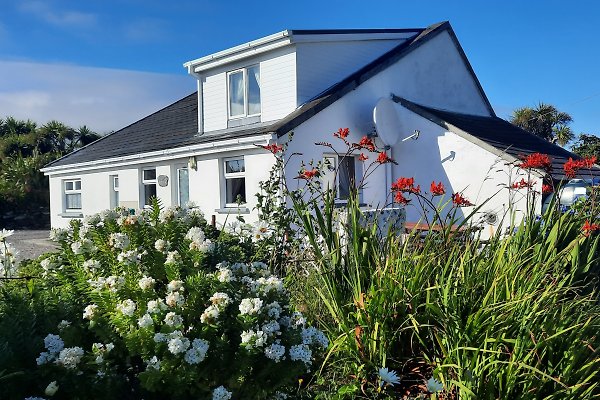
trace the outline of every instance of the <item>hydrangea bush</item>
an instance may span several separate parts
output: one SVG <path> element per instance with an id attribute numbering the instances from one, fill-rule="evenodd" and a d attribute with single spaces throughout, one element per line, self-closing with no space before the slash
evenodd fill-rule
<path id="1" fill-rule="evenodd" d="M 269 266 L 254 257 L 256 245 L 249 239 L 221 232 L 207 224 L 200 212 L 193 208 L 169 208 L 161 211 L 157 204 L 151 209 L 134 215 L 126 211 L 107 211 L 72 224 L 69 230 L 52 230 L 52 238 L 60 244 L 62 251 L 41 258 L 36 268 L 41 277 L 38 289 L 55 292 L 60 304 L 65 304 L 65 311 L 55 330 L 48 332 L 36 362 L 41 379 L 37 391 L 32 388 L 30 396 L 41 396 L 49 383 L 56 395 L 67 399 L 85 395 L 100 398 L 108 395 L 135 398 L 259 399 L 280 398 L 296 384 L 298 378 L 312 369 L 315 361 L 328 348 L 328 340 L 322 332 L 308 325 L 302 314 L 293 310 L 289 302 L 289 294 L 280 278 L 271 274 Z"/>

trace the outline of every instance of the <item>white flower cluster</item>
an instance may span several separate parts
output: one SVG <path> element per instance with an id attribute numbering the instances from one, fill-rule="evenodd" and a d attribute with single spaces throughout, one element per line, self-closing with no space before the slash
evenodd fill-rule
<path id="1" fill-rule="evenodd" d="M 301 344 L 297 345 L 290 346 L 289 353 L 290 359 L 293 361 L 299 361 L 303 362 L 308 366 L 310 366 L 312 362 L 312 352 L 309 346 L 305 344 Z"/>
<path id="2" fill-rule="evenodd" d="M 118 254 L 117 259 L 119 262 L 127 264 L 138 264 L 141 262 L 142 258 L 148 252 L 142 252 L 141 254 L 138 250 L 134 249 L 133 250 L 123 251 Z"/>
<path id="3" fill-rule="evenodd" d="M 105 277 L 99 277 L 96 279 L 89 279 L 88 282 L 94 291 L 100 291 L 107 288 L 111 292 L 117 292 L 123 285 L 125 281 L 124 277 L 114 276 L 115 275 L 104 278 Z"/>
<path id="4" fill-rule="evenodd" d="M 16 249 L 12 244 L 7 242 L 3 239 L 0 243 L 0 278 L 7 277 L 11 277 L 15 276 L 17 271 L 16 256 L 18 255 L 18 251 Z M 11 235 L 5 232 L 13 232 L 4 230 L 4 238 Z"/>
<path id="5" fill-rule="evenodd" d="M 245 298 L 241 300 L 239 307 L 240 315 L 251 315 L 259 313 L 263 304 L 262 299 L 258 298 Z"/>
<path id="6" fill-rule="evenodd" d="M 159 313 L 167 309 L 167 305 L 165 303 L 162 299 L 158 299 L 156 300 L 152 300 L 148 301 L 147 306 L 147 312 L 153 314 Z"/>
<path id="7" fill-rule="evenodd" d="M 154 322 L 150 314 L 147 313 L 138 319 L 138 326 L 143 329 L 146 328 L 148 328 L 154 325 Z"/>
<path id="8" fill-rule="evenodd" d="M 50 257 L 43 259 L 40 263 L 40 265 L 44 271 L 43 275 L 46 276 L 51 273 L 58 269 L 62 269 L 62 260 L 60 257 L 54 256 L 50 256 Z"/>
<path id="9" fill-rule="evenodd" d="M 161 252 L 165 252 L 170 246 L 170 242 L 162 239 L 158 239 L 157 241 L 156 239 L 154 246 L 157 251 Z"/>
<path id="10" fill-rule="evenodd" d="M 165 299 L 165 303 L 172 308 L 177 307 L 181 307 L 185 302 L 185 298 L 182 292 L 186 289 L 183 286 L 183 282 L 178 280 L 172 280 L 167 286 L 167 295 Z"/>
<path id="11" fill-rule="evenodd" d="M 212 400 L 227 400 L 231 399 L 232 395 L 232 392 L 227 391 L 225 387 L 224 386 L 220 386 L 215 389 L 214 389 L 213 393 Z"/>
<path id="12" fill-rule="evenodd" d="M 172 206 L 165 209 L 160 212 L 159 218 L 161 222 L 167 222 L 171 221 L 175 219 L 182 218 L 186 216 L 186 210 L 183 208 L 179 206 Z"/>
<path id="13" fill-rule="evenodd" d="M 167 255 L 166 259 L 165 264 L 179 264 L 181 261 L 181 257 L 178 251 L 171 251 L 173 252 L 168 252 Z"/>
<path id="14" fill-rule="evenodd" d="M 164 323 L 169 326 L 173 327 L 182 326 L 183 324 L 183 318 L 179 315 L 173 312 L 168 312 L 170 313 L 167 313 L 164 319 Z"/>
<path id="15" fill-rule="evenodd" d="M 57 365 L 62 366 L 69 369 L 75 369 L 81 360 L 84 354 L 84 350 L 80 347 L 76 346 L 75 347 L 65 348 L 60 352 L 55 362 Z"/>
<path id="16" fill-rule="evenodd" d="M 96 356 L 95 360 L 96 364 L 102 364 L 104 361 L 104 356 L 112 350 L 114 349 L 114 344 L 112 343 L 102 344 L 104 343 L 94 343 L 92 346 L 92 351 Z"/>
<path id="17" fill-rule="evenodd" d="M 116 306 L 117 311 L 118 311 L 124 315 L 127 316 L 132 317 L 136 309 L 136 304 L 133 300 L 129 299 L 126 299 Z"/>
<path id="18" fill-rule="evenodd" d="M 71 243 L 71 249 L 73 253 L 77 255 L 86 254 L 96 250 L 96 248 L 91 240 L 86 238 L 82 238 L 81 240 L 75 241 Z"/>
<path id="19" fill-rule="evenodd" d="M 230 297 L 226 293 L 218 292 L 213 294 L 209 300 L 213 303 L 205 309 L 200 318 L 202 323 L 213 324 L 217 322 L 219 315 L 232 301 Z"/>
<path id="20" fill-rule="evenodd" d="M 205 253 L 214 251 L 214 244 L 208 239 L 206 239 L 205 235 L 201 228 L 197 227 L 191 227 L 188 231 L 185 238 L 191 241 L 189 248 L 191 250 L 196 250 Z"/>
<path id="21" fill-rule="evenodd" d="M 184 359 L 187 363 L 193 365 L 198 364 L 204 360 L 208 351 L 209 347 L 209 342 L 205 340 L 201 339 L 194 339 L 192 342 L 192 347 L 188 350 L 186 352 Z"/>
<path id="22" fill-rule="evenodd" d="M 83 315 L 83 319 L 85 319 L 92 320 L 98 308 L 98 305 L 94 304 L 89 304 L 91 305 L 87 305 L 84 309 Z"/>
<path id="23" fill-rule="evenodd" d="M 68 239 L 69 235 L 69 230 L 60 228 L 54 228 L 50 230 L 49 239 L 55 242 L 59 242 Z"/>
<path id="24" fill-rule="evenodd" d="M 127 234 L 121 233 L 111 233 L 109 237 L 109 245 L 114 248 L 122 250 L 126 249 L 130 244 L 130 240 Z"/>
<path id="25" fill-rule="evenodd" d="M 92 273 L 100 269 L 102 264 L 98 261 L 93 259 L 89 259 L 89 260 L 84 261 L 82 265 L 83 269 L 87 272 L 91 272 Z"/>
<path id="26" fill-rule="evenodd" d="M 149 290 L 153 288 L 156 282 L 154 278 L 146 276 L 143 276 L 138 282 L 139 287 L 143 290 Z"/>
<path id="27" fill-rule="evenodd" d="M 324 349 L 325 349 L 329 346 L 329 342 L 326 336 L 323 332 L 319 330 L 314 327 L 310 327 L 306 328 L 302 328 L 301 335 L 303 344 L 308 345 L 316 345 Z"/>
<path id="28" fill-rule="evenodd" d="M 262 348 L 267 343 L 268 337 L 266 333 L 260 330 L 255 331 L 253 330 L 246 330 L 241 333 L 241 344 L 248 349 L 257 348 Z"/>
<path id="29" fill-rule="evenodd" d="M 55 360 L 60 352 L 64 349 L 64 342 L 59 335 L 49 334 L 44 338 L 44 345 L 47 351 L 40 354 L 36 361 L 38 365 L 42 365 L 51 362 Z"/>

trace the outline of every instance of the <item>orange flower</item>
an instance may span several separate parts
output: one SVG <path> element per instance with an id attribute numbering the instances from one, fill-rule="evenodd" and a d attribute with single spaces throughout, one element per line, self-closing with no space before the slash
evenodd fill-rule
<path id="1" fill-rule="evenodd" d="M 375 152 L 375 146 L 373 142 L 369 137 L 365 136 L 363 136 L 359 142 L 360 143 L 353 143 L 353 147 L 360 149 L 366 149 L 371 152 Z"/>
<path id="2" fill-rule="evenodd" d="M 553 192 L 553 188 L 552 186 L 547 184 L 543 184 L 542 187 L 542 194 L 548 194 Z"/>
<path id="3" fill-rule="evenodd" d="M 592 223 L 591 224 L 589 220 L 586 220 L 582 228 L 583 233 L 586 237 L 590 235 L 593 232 L 600 229 L 600 225 Z"/>
<path id="4" fill-rule="evenodd" d="M 511 187 L 512 189 L 516 189 L 531 188 L 535 185 L 536 182 L 525 181 L 522 177 L 521 181 L 513 183 Z"/>
<path id="5" fill-rule="evenodd" d="M 456 193 L 452 194 L 452 201 L 455 206 L 460 207 L 466 207 L 475 205 L 465 198 L 459 193 Z"/>
<path id="6" fill-rule="evenodd" d="M 349 134 L 349 128 L 339 128 L 339 130 L 333 134 L 335 138 L 336 137 L 345 140 Z"/>
<path id="7" fill-rule="evenodd" d="M 272 144 L 263 146 L 261 146 L 261 147 L 266 150 L 267 150 L 274 154 L 281 152 L 283 150 L 283 146 L 279 145 L 278 145 L 275 143 Z"/>
<path id="8" fill-rule="evenodd" d="M 309 180 L 319 175 L 319 171 L 317 169 L 314 169 L 310 170 L 304 170 L 300 172 L 300 175 L 295 179 L 302 179 Z"/>
<path id="9" fill-rule="evenodd" d="M 549 156 L 545 154 L 537 153 L 533 153 L 526 156 L 521 157 L 523 161 L 521 164 L 518 164 L 519 167 L 523 169 L 542 169 L 550 172 L 552 165 L 551 160 Z"/>
<path id="10" fill-rule="evenodd" d="M 396 202 L 402 204 L 406 205 L 407 204 L 411 201 L 405 197 L 404 196 L 402 192 L 396 192 L 394 197 Z"/>
<path id="11" fill-rule="evenodd" d="M 364 154 L 365 153 L 360 153 L 359 158 L 358 157 L 359 161 L 366 161 L 369 157 Z"/>
<path id="12" fill-rule="evenodd" d="M 439 182 L 437 185 L 434 180 L 431 184 L 430 187 L 430 191 L 433 196 L 438 196 L 443 195 L 445 194 L 445 190 L 444 186 L 442 182 Z"/>
<path id="13" fill-rule="evenodd" d="M 416 194 L 420 193 L 420 185 L 415 187 L 414 184 L 414 178 L 401 177 L 396 180 L 391 186 L 391 190 L 395 192 L 401 192 L 412 193 Z"/>
<path id="14" fill-rule="evenodd" d="M 376 161 L 381 164 L 390 163 L 388 162 L 393 162 L 393 159 L 388 156 L 386 152 L 380 152 L 378 156 Z"/>
<path id="15" fill-rule="evenodd" d="M 574 178 L 579 170 L 583 168 L 591 169 L 596 162 L 597 158 L 595 156 L 591 156 L 593 157 L 576 160 L 574 160 L 570 157 L 568 161 L 563 165 L 563 167 L 565 174 L 568 178 Z"/>

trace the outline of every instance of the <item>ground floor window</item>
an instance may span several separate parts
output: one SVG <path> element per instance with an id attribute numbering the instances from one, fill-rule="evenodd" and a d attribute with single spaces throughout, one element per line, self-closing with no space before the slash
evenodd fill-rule
<path id="1" fill-rule="evenodd" d="M 351 192 L 356 186 L 356 175 L 357 166 L 356 157 L 350 156 L 346 156 L 342 157 L 334 155 L 327 155 L 323 157 L 324 171 L 322 179 L 323 187 L 331 189 L 335 191 L 335 196 L 336 200 L 348 200 Z"/>
<path id="2" fill-rule="evenodd" d="M 81 179 L 75 179 L 71 180 L 64 180 L 64 202 L 66 211 L 80 211 L 82 207 L 81 196 L 81 190 L 82 186 L 81 183 Z"/>
<path id="3" fill-rule="evenodd" d="M 177 192 L 178 204 L 181 206 L 185 206 L 189 201 L 189 173 L 187 167 L 181 167 L 177 169 Z"/>
<path id="4" fill-rule="evenodd" d="M 154 168 L 142 169 L 142 178 L 143 198 L 143 202 L 142 207 L 150 206 L 153 198 L 157 197 L 157 182 L 156 169 Z"/>
<path id="5" fill-rule="evenodd" d="M 225 192 L 225 201 L 227 207 L 234 207 L 240 204 L 246 203 L 245 169 L 244 157 L 238 158 L 224 159 L 224 170 Z"/>
<path id="6" fill-rule="evenodd" d="M 110 207 L 113 209 L 119 206 L 119 177 L 116 175 L 111 175 L 109 179 L 110 179 L 111 192 Z"/>

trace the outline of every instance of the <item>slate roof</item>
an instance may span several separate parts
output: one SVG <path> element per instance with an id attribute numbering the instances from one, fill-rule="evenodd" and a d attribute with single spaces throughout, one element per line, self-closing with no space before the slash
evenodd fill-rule
<path id="1" fill-rule="evenodd" d="M 273 133 L 280 137 L 286 134 L 348 93 L 370 78 L 444 31 L 449 32 L 460 51 L 468 68 L 472 70 L 448 22 L 442 22 L 423 29 L 370 30 L 374 32 L 394 31 L 403 32 L 415 32 L 413 36 L 365 66 L 316 96 L 282 119 L 270 125 L 253 125 L 243 129 L 226 130 L 198 136 L 197 128 L 198 124 L 197 97 L 194 93 L 122 129 L 104 137 L 49 164 L 44 168 L 62 166 L 179 147 L 231 137 L 237 137 L 254 134 Z M 294 30 L 294 34 L 339 33 L 335 30 L 323 31 L 303 30 Z M 472 74 L 492 115 L 493 110 L 473 72 Z M 352 33 L 350 29 L 343 33 Z M 369 30 L 360 30 L 363 33 Z"/>
<path id="2" fill-rule="evenodd" d="M 404 99 L 399 99 L 401 104 L 413 111 L 450 131 L 455 127 L 501 152 L 519 159 L 523 156 L 534 153 L 540 153 L 549 155 L 552 161 L 552 176 L 556 179 L 565 179 L 563 165 L 569 158 L 581 159 L 581 157 L 557 145 L 547 141 L 504 120 L 495 116 L 489 117 L 463 114 L 431 108 L 413 103 Z M 594 168 L 590 171 L 581 172 L 588 176 L 600 176 L 600 168 Z"/>

